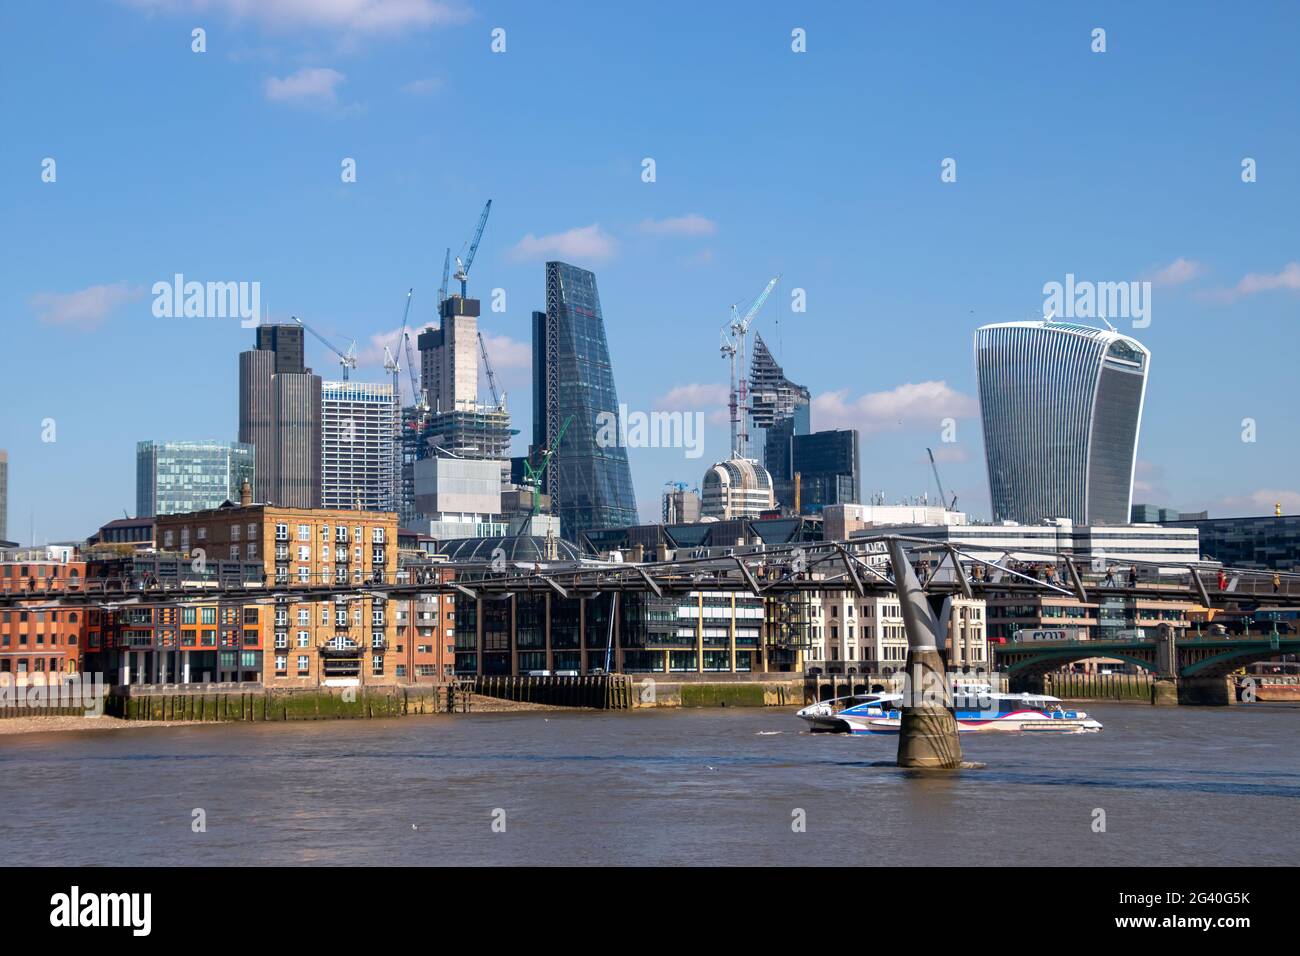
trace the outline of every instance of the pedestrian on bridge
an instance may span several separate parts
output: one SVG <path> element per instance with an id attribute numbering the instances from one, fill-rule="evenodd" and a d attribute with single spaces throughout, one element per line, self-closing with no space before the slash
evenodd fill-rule
<path id="1" fill-rule="evenodd" d="M 1218 574 L 1218 586 L 1220 591 L 1226 591 L 1228 582 L 1226 572 L 1221 568 Z"/>
<path id="2" fill-rule="evenodd" d="M 1131 566 L 1128 573 L 1128 584 L 1131 589 L 1137 586 L 1138 576 L 1136 566 Z"/>
<path id="3" fill-rule="evenodd" d="M 1112 587 L 1116 586 L 1114 568 L 1107 565 L 1104 583 L 1105 586 Z"/>
<path id="4" fill-rule="evenodd" d="M 1274 593 L 1278 593 L 1280 589 L 1280 585 L 1281 581 L 1279 573 L 1274 572 L 1272 579 L 1272 588 Z"/>

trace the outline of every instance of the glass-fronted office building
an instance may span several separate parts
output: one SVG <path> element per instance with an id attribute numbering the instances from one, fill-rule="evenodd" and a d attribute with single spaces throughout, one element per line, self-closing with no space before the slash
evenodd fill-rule
<path id="1" fill-rule="evenodd" d="M 252 485 L 255 472 L 255 452 L 252 445 L 236 442 L 203 441 L 183 442 L 140 441 L 137 445 L 137 518 L 204 510 L 218 507 L 226 500 L 239 501 L 241 484 L 246 480 Z"/>
<path id="2" fill-rule="evenodd" d="M 620 445 L 603 446 L 597 442 L 598 415 L 618 415 L 619 407 L 595 275 L 590 271 L 560 262 L 546 263 L 546 312 L 533 312 L 533 450 L 545 449 L 568 423 L 562 441 L 543 478 L 543 491 L 551 496 L 553 512 L 559 516 L 563 536 L 574 541 L 582 531 L 635 524 L 638 516 L 626 448 Z"/>
<path id="3" fill-rule="evenodd" d="M 825 506 L 860 502 L 859 432 L 855 429 L 821 431 L 806 435 L 792 436 L 792 451 L 793 471 L 800 475 L 800 496 L 801 510 L 805 513 L 819 513 Z"/>
<path id="4" fill-rule="evenodd" d="M 1033 321 L 988 325 L 975 332 L 975 353 L 993 519 L 1032 523 L 1052 518 L 1068 518 L 1077 524 L 1123 524 L 1129 521 L 1135 460 L 1150 354 L 1143 345 L 1115 331 L 1065 322 Z"/>
<path id="5" fill-rule="evenodd" d="M 401 467 L 397 443 L 397 424 L 399 412 L 392 385 L 346 381 L 327 381 L 322 383 L 321 434 L 321 508 L 396 511 L 395 473 Z"/>
<path id="6" fill-rule="evenodd" d="M 763 464 L 771 478 L 777 505 L 789 510 L 793 503 L 793 480 L 794 468 L 791 451 L 791 439 L 797 435 L 806 435 L 811 432 L 810 409 L 811 397 L 810 390 L 789 380 L 760 334 L 756 333 L 750 372 L 751 455 Z"/>

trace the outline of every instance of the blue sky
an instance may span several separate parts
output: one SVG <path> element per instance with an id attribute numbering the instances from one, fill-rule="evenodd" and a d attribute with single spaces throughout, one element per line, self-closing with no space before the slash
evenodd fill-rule
<path id="1" fill-rule="evenodd" d="M 233 319 L 154 318 L 149 290 L 156 280 L 257 281 L 273 321 L 295 314 L 372 360 L 353 376 L 383 382 L 376 343 L 399 327 L 406 288 L 416 287 L 412 323 L 432 318 L 445 247 L 462 248 L 487 197 L 495 201 L 470 284 L 524 446 L 531 431 L 529 313 L 544 306 L 543 261 L 559 257 L 597 272 L 620 399 L 634 410 L 677 406 L 710 416 L 704 457 L 689 460 L 680 448 L 630 451 L 641 515 L 654 519 L 666 480 L 694 483 L 728 448 L 718 331 L 734 302 L 754 296 L 777 271 L 785 278 L 755 324 L 795 380 L 814 390 L 813 427 L 860 427 L 864 488 L 895 498 L 934 491 L 924 448 L 940 448 L 940 420 L 957 418 L 957 442 L 942 446 L 942 479 L 975 516 L 989 512 L 970 347 L 976 325 L 1041 315 L 1047 281 L 1153 281 L 1150 327 L 1129 331 L 1153 351 L 1134 499 L 1228 515 L 1300 511 L 1295 375 L 1300 279 L 1299 7 L 1292 3 L 1146 4 L 439 3 L 432 0 L 109 0 L 105 2 L 4 4 L 1 29 L 0 286 L 6 361 L 0 446 L 10 451 L 10 538 L 78 538 L 133 506 L 135 441 L 237 437 L 237 355 L 253 337 Z M 308 352 L 318 373 L 338 372 L 324 348 Z M 491 289 L 506 290 L 506 312 L 486 312 Z M 192 28 L 206 29 L 207 53 L 191 52 Z M 343 158 L 356 159 L 357 182 L 340 181 Z M 957 181 L 940 181 L 943 159 L 956 159 Z M 792 29 L 806 30 L 806 53 L 791 51 Z M 656 182 L 642 182 L 642 158 L 656 160 Z M 807 312 L 791 311 L 793 289 L 806 290 Z M 493 28 L 505 29 L 506 52 L 491 52 Z M 1106 30 L 1106 52 L 1091 52 L 1096 27 Z M 1241 181 L 1245 157 L 1255 160 L 1257 181 Z M 44 158 L 55 159 L 56 181 L 42 182 Z M 1255 442 L 1241 440 L 1246 418 L 1255 420 Z"/>

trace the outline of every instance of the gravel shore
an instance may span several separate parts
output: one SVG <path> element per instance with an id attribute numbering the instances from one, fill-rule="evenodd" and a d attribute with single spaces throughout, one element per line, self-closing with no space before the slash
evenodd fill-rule
<path id="1" fill-rule="evenodd" d="M 128 720 L 108 716 L 92 717 L 66 716 L 31 716 L 0 719 L 0 736 L 28 733 L 93 730 L 98 731 L 153 727 L 185 726 L 202 722 L 194 721 L 150 721 Z"/>

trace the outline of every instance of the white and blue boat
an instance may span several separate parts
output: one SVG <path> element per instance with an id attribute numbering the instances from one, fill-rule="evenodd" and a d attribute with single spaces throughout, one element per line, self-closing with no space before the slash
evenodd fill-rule
<path id="1" fill-rule="evenodd" d="M 954 711 L 960 732 L 1083 733 L 1101 731 L 1102 724 L 1082 710 L 1067 709 L 1059 698 L 1041 694 L 1011 694 L 994 692 L 985 687 L 959 687 L 954 696 Z M 832 732 L 854 734 L 897 734 L 900 726 L 902 694 L 856 694 L 803 707 L 796 715 L 811 723 L 813 732 Z"/>

